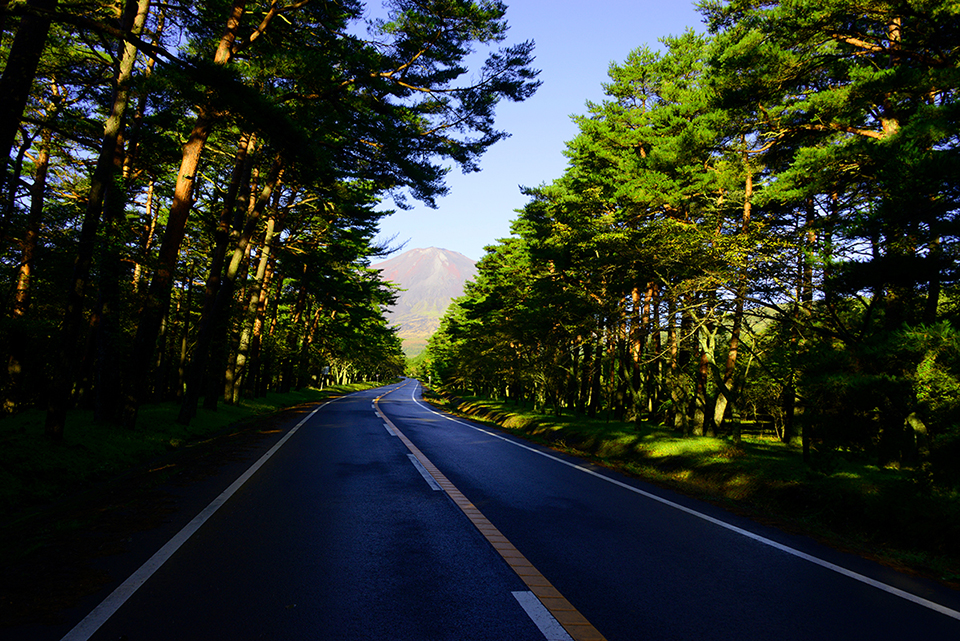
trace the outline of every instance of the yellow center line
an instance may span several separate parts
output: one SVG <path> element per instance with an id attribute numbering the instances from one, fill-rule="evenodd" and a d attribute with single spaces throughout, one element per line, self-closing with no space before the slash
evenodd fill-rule
<path id="1" fill-rule="evenodd" d="M 550 613 L 575 641 L 604 641 L 604 637 L 587 620 L 509 541 L 439 470 L 397 427 L 379 408 L 379 401 L 383 395 L 374 399 L 374 404 L 383 420 L 392 428 L 399 438 L 434 478 L 440 486 L 494 548 Z"/>

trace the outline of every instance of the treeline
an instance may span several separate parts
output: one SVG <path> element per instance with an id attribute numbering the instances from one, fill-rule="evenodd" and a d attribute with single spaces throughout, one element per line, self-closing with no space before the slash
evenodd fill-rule
<path id="1" fill-rule="evenodd" d="M 689 435 L 727 434 L 738 443 L 744 429 L 764 426 L 785 441 L 801 443 L 807 460 L 812 449 L 854 451 L 883 464 L 906 464 L 955 478 L 960 470 L 960 344 L 957 282 L 960 119 L 960 9 L 955 3 L 912 1 L 798 3 L 737 0 L 699 3 L 709 31 L 664 38 L 660 49 L 641 47 L 610 69 L 604 100 L 576 119 L 580 134 L 567 144 L 568 169 L 555 182 L 526 190 L 531 199 L 515 219 L 512 236 L 487 249 L 477 277 L 447 314 L 429 347 L 429 374 L 451 387 L 531 401 L 544 410 L 659 421 Z"/>
<path id="2" fill-rule="evenodd" d="M 0 274 L 6 303 L 0 333 L 6 375 L 0 385 L 6 414 L 30 407 L 47 407 L 47 434 L 61 438 L 67 410 L 78 405 L 94 409 L 98 420 L 133 426 L 142 402 L 181 398 L 180 422 L 190 421 L 202 397 L 205 406 L 320 382 L 395 376 L 405 367 L 399 339 L 385 324 L 381 309 L 395 294 L 381 285 L 369 262 L 389 249 L 375 244 L 381 199 L 411 197 L 429 203 L 444 192 L 445 162 L 471 172 L 483 151 L 505 135 L 494 127 L 494 108 L 501 99 L 523 100 L 537 89 L 531 42 L 505 46 L 505 6 L 497 1 L 391 0 L 383 20 L 365 19 L 363 2 L 218 0 L 207 2 L 32 0 L 0 4 L 0 164 Z M 490 50 L 484 66 L 468 74 L 466 59 L 477 46 Z"/>

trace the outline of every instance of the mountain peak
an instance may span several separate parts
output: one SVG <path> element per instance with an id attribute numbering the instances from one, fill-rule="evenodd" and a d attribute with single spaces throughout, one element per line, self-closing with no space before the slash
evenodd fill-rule
<path id="1" fill-rule="evenodd" d="M 476 274 L 475 261 L 459 253 L 442 248 L 430 247 L 409 250 L 393 258 L 371 265 L 375 269 L 380 270 L 381 280 L 393 282 L 405 290 L 399 293 L 397 304 L 388 310 L 387 318 L 390 323 L 399 328 L 398 334 L 404 341 L 405 350 L 412 355 L 422 350 L 428 337 L 439 327 L 439 321 L 452 299 L 462 295 L 465 282 Z"/>

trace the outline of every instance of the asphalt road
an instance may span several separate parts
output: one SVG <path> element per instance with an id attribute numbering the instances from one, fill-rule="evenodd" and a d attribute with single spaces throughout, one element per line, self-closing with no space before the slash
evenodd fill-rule
<path id="1" fill-rule="evenodd" d="M 64 639 L 279 639 L 396 640 L 655 639 L 960 639 L 960 593 L 837 551 L 507 436 L 494 430 L 440 414 L 419 400 L 419 385 L 411 380 L 329 402 L 285 434 L 271 455 L 216 502 L 73 629 Z"/>

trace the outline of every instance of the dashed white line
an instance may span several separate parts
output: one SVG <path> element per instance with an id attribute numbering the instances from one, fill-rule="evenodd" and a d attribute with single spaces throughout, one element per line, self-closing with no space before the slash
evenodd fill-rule
<path id="1" fill-rule="evenodd" d="M 569 641 L 580 640 L 605 641 L 603 636 L 549 582 L 493 525 L 426 457 L 403 433 L 391 420 L 384 415 L 384 421 L 392 427 L 401 441 L 410 451 L 408 457 L 432 487 L 436 484 L 434 489 L 444 491 L 516 574 L 532 590 L 525 592 L 536 600 L 536 606 L 527 607 L 527 596 L 516 597 L 530 617 L 547 638 L 553 641 Z M 549 604 L 540 599 L 538 590 L 549 597 Z M 564 623 L 553 613 L 560 613 L 570 620 Z M 379 401 L 385 394 L 374 400 Z"/>
<path id="2" fill-rule="evenodd" d="M 442 489 L 433 476 L 426 470 L 418 459 L 412 453 L 408 453 L 407 455 L 414 466 L 428 484 L 433 490 L 438 491 Z"/>
<path id="3" fill-rule="evenodd" d="M 511 592 L 524 610 L 548 641 L 574 641 L 571 637 L 541 602 L 536 595 L 529 591 L 516 591 Z"/>

